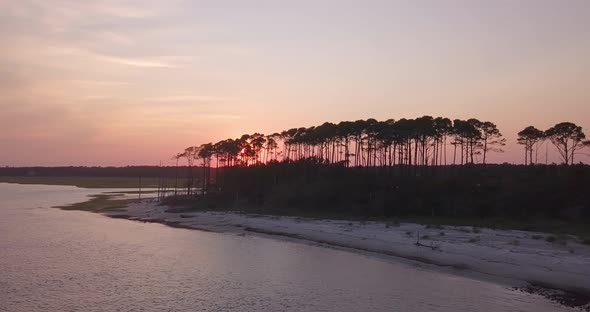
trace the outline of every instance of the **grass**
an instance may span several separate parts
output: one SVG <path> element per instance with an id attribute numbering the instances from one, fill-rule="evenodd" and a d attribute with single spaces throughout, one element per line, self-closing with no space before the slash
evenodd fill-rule
<path id="1" fill-rule="evenodd" d="M 25 184 L 59 185 L 64 185 L 81 187 L 86 188 L 133 188 L 137 189 L 139 186 L 139 178 L 121 177 L 38 177 L 20 176 L 16 177 L 4 176 L 0 176 L 0 182 L 10 183 Z M 152 177 L 154 178 L 141 178 L 141 184 L 142 188 L 152 188 L 158 186 L 158 178 Z"/>
<path id="2" fill-rule="evenodd" d="M 115 211 L 119 209 L 124 208 L 130 203 L 136 201 L 135 199 L 113 199 L 114 195 L 109 195 L 101 194 L 99 195 L 92 195 L 89 200 L 82 202 L 69 205 L 61 206 L 57 206 L 54 208 L 59 208 L 65 210 L 77 210 L 94 212 Z"/>

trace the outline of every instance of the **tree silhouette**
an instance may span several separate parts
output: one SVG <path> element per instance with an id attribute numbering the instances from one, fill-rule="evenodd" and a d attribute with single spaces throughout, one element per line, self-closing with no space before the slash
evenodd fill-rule
<path id="1" fill-rule="evenodd" d="M 187 186 L 187 195 L 190 195 L 191 193 L 192 188 L 194 184 L 194 178 L 193 171 L 192 167 L 196 158 L 198 150 L 198 147 L 194 146 L 192 146 L 187 148 L 180 154 L 177 156 L 186 158 L 187 162 L 188 174 L 188 178 L 186 188 Z"/>
<path id="2" fill-rule="evenodd" d="M 538 129 L 533 126 L 529 126 L 524 129 L 518 133 L 518 136 L 517 140 L 518 144 L 524 145 L 525 149 L 525 154 L 524 163 L 525 165 L 529 164 L 533 165 L 533 150 L 535 149 L 535 145 L 539 142 L 545 138 L 544 132 Z"/>
<path id="3" fill-rule="evenodd" d="M 556 148 L 563 161 L 566 165 L 574 163 L 574 158 L 576 151 L 585 147 L 584 141 L 586 137 L 582 130 L 582 128 L 571 122 L 561 122 L 552 127 L 545 132 L 546 135 Z"/>
<path id="4" fill-rule="evenodd" d="M 214 145 L 211 143 L 206 143 L 198 147 L 195 157 L 198 157 L 202 159 L 203 172 L 202 185 L 202 191 L 204 195 L 208 190 L 210 181 L 211 161 L 214 154 Z"/>
<path id="5" fill-rule="evenodd" d="M 435 132 L 434 139 L 435 137 L 434 144 L 435 154 L 433 160 L 433 165 L 447 164 L 446 155 L 446 145 L 447 137 L 451 134 L 452 130 L 452 121 L 448 118 L 438 117 L 434 119 L 434 128 Z"/>
<path id="6" fill-rule="evenodd" d="M 172 158 L 174 161 L 175 159 L 175 176 L 174 189 L 174 193 L 175 197 L 177 195 L 178 185 L 178 173 L 179 159 L 183 157 L 184 157 L 183 153 L 176 153 Z"/>
<path id="7" fill-rule="evenodd" d="M 366 120 L 346 121 L 335 123 L 326 122 L 318 126 L 293 128 L 265 136 L 259 133 L 245 134 L 236 139 L 228 139 L 213 143 L 202 144 L 198 147 L 189 147 L 175 157 L 186 158 L 189 170 L 187 194 L 193 185 L 192 168 L 194 159 L 201 159 L 205 168 L 203 172 L 204 180 L 203 189 L 207 190 L 210 179 L 210 167 L 214 157 L 216 161 L 215 181 L 219 184 L 219 171 L 229 167 L 259 165 L 274 162 L 286 162 L 311 161 L 318 164 L 338 164 L 345 167 L 387 167 L 389 171 L 395 166 L 399 166 L 401 174 L 427 172 L 422 170 L 405 170 L 411 168 L 447 165 L 447 151 L 450 146 L 453 152 L 452 163 L 462 165 L 488 162 L 489 152 L 503 152 L 502 148 L 506 143 L 500 131 L 494 123 L 473 118 L 465 120 L 440 117 L 424 116 L 418 118 L 380 121 L 371 118 Z M 576 152 L 590 144 L 586 142 L 581 127 L 565 121 L 544 132 L 530 126 L 519 132 L 517 142 L 525 146 L 525 164 L 532 164 L 532 153 L 538 143 L 546 137 L 555 145 L 565 164 L 573 163 Z"/>
<path id="8" fill-rule="evenodd" d="M 479 123 L 479 128 L 481 132 L 482 145 L 483 151 L 483 164 L 486 164 L 486 156 L 488 151 L 498 152 L 502 152 L 504 151 L 500 148 L 505 145 L 506 140 L 502 136 L 496 125 L 491 122 L 487 121 L 485 122 Z"/>

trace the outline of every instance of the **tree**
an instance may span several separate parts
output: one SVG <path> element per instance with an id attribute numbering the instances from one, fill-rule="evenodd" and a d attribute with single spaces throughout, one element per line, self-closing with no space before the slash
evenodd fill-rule
<path id="1" fill-rule="evenodd" d="M 415 159 L 417 159 L 415 162 L 416 165 L 427 165 L 428 161 L 428 148 L 430 139 L 436 136 L 436 131 L 434 122 L 434 118 L 430 116 L 424 116 L 414 120 L 415 128 L 415 138 L 416 142 L 415 155 Z M 420 157 L 418 158 L 418 152 L 420 153 Z"/>
<path id="2" fill-rule="evenodd" d="M 353 134 L 353 129 L 354 125 L 353 122 L 348 121 L 344 121 L 337 124 L 336 134 L 340 140 L 344 148 L 344 163 L 347 168 L 350 164 L 349 158 L 351 154 L 350 151 L 350 140 Z"/>
<path id="3" fill-rule="evenodd" d="M 265 155 L 264 160 L 265 163 L 269 161 L 275 161 L 277 158 L 278 141 L 280 137 L 280 134 L 276 133 L 275 133 L 265 137 L 266 141 L 266 144 L 264 148 L 266 151 Z M 270 154 L 270 158 L 269 160 L 269 156 Z"/>
<path id="4" fill-rule="evenodd" d="M 253 159 L 254 164 L 258 164 L 260 159 L 260 153 L 263 148 L 264 148 L 266 141 L 266 140 L 265 136 L 259 133 L 255 133 L 249 136 L 249 143 L 252 149 Z"/>
<path id="5" fill-rule="evenodd" d="M 178 155 L 179 157 L 183 157 L 187 159 L 188 174 L 187 187 L 187 195 L 190 195 L 193 186 L 194 180 L 193 170 L 192 167 L 195 159 L 197 155 L 196 154 L 198 151 L 198 147 L 194 146 L 192 146 L 185 149 L 184 152 Z"/>
<path id="6" fill-rule="evenodd" d="M 435 165 L 446 164 L 446 144 L 447 136 L 451 135 L 452 125 L 452 121 L 448 118 L 438 117 L 434 119 L 435 140 L 434 143 L 434 151 L 433 164 Z"/>
<path id="7" fill-rule="evenodd" d="M 529 164 L 533 165 L 533 151 L 536 144 L 545 138 L 544 132 L 540 130 L 533 126 L 529 126 L 524 129 L 518 133 L 517 143 L 525 146 L 525 156 L 524 163 L 525 165 Z"/>
<path id="8" fill-rule="evenodd" d="M 482 122 L 474 118 L 470 118 L 472 119 L 467 120 L 466 135 L 468 151 L 468 154 L 470 158 L 470 165 L 475 163 L 474 159 L 474 155 L 479 155 L 479 148 L 482 147 L 481 141 L 482 139 L 482 132 L 481 130 Z"/>
<path id="9" fill-rule="evenodd" d="M 457 119 L 453 123 L 453 128 L 452 132 L 454 137 L 455 152 L 458 144 L 461 149 L 461 164 L 468 163 L 474 164 L 474 155 L 478 154 L 477 148 L 482 138 L 482 134 L 479 128 L 482 123 L 478 120 L 473 118 L 466 121 Z"/>
<path id="10" fill-rule="evenodd" d="M 202 158 L 203 164 L 203 175 L 202 188 L 203 186 L 202 193 L 205 194 L 209 187 L 210 180 L 210 176 L 211 160 L 214 153 L 214 146 L 212 143 L 202 144 L 202 145 L 198 147 L 198 151 L 196 157 Z"/>
<path id="11" fill-rule="evenodd" d="M 586 137 L 582 130 L 582 128 L 571 122 L 561 122 L 552 127 L 545 132 L 546 135 L 556 148 L 565 165 L 573 164 L 576 151 L 585 147 L 584 141 Z"/>
<path id="12" fill-rule="evenodd" d="M 483 164 L 486 164 L 486 160 L 487 152 L 491 151 L 494 152 L 498 152 L 502 153 L 504 151 L 500 148 L 505 145 L 506 140 L 502 136 L 496 125 L 491 122 L 487 121 L 478 124 L 481 135 L 482 144 L 483 152 Z"/>
<path id="13" fill-rule="evenodd" d="M 174 193 L 175 197 L 177 195 L 178 183 L 178 171 L 179 159 L 183 157 L 184 157 L 183 153 L 177 153 L 171 158 L 176 161 L 175 168 L 175 176 L 174 189 Z"/>

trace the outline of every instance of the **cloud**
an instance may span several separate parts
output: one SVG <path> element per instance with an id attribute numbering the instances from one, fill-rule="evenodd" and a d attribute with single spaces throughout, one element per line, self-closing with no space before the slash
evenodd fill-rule
<path id="1" fill-rule="evenodd" d="M 123 86 L 132 85 L 134 84 L 130 82 L 120 81 L 116 81 L 94 80 L 88 80 L 75 79 L 71 80 L 67 80 L 63 82 L 69 83 L 67 82 L 81 85 L 98 86 Z"/>
<path id="2" fill-rule="evenodd" d="M 177 67 L 176 65 L 163 61 L 157 59 L 145 58 L 138 58 L 120 57 L 105 55 L 98 54 L 90 52 L 89 55 L 93 55 L 96 59 L 118 64 L 126 65 L 129 66 L 140 67 L 169 68 L 173 68 Z"/>
<path id="3" fill-rule="evenodd" d="M 155 68 L 174 68 L 178 66 L 170 61 L 175 60 L 180 58 L 173 56 L 139 57 L 125 57 L 99 53 L 91 50 L 68 45 L 64 45 L 62 46 L 51 46 L 46 48 L 44 52 L 51 55 L 58 55 L 62 56 L 66 55 L 74 57 L 90 58 L 98 61 L 134 67 Z"/>
<path id="4" fill-rule="evenodd" d="M 170 96 L 165 96 L 161 97 L 147 98 L 146 100 L 150 101 L 167 102 L 182 102 L 186 101 L 197 102 L 223 102 L 234 101 L 237 99 L 230 97 L 213 96 L 191 95 L 174 95 Z"/>

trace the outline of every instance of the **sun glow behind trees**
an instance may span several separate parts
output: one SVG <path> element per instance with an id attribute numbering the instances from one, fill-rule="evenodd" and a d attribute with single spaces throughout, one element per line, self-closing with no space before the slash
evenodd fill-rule
<path id="1" fill-rule="evenodd" d="M 246 134 L 236 139 L 228 139 L 217 142 L 188 147 L 179 157 L 187 158 L 189 167 L 199 158 L 203 167 L 211 168 L 215 157 L 215 167 L 249 166 L 279 161 L 313 160 L 325 164 L 339 164 L 346 167 L 352 166 L 373 167 L 412 166 L 441 166 L 446 165 L 487 164 L 490 153 L 502 153 L 506 140 L 493 122 L 474 119 L 463 120 L 440 117 L 423 116 L 415 119 L 407 119 L 378 121 L 374 119 L 341 122 L 337 124 L 326 122 L 319 126 L 294 128 L 267 135 L 256 133 L 250 135 Z M 572 123 L 562 122 L 544 132 L 531 126 L 518 133 L 519 137 L 517 142 L 525 147 L 525 164 L 532 164 L 532 154 L 539 142 L 546 140 L 551 141 L 565 164 L 573 164 L 577 152 L 590 145 L 580 127 Z"/>

